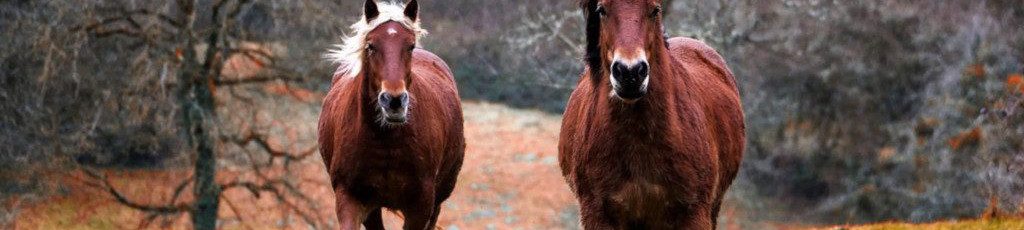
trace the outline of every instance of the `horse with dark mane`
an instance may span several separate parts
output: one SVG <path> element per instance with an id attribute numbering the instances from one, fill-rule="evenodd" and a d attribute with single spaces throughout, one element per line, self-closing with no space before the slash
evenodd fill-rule
<path id="1" fill-rule="evenodd" d="M 319 141 L 321 152 L 336 197 L 337 213 L 341 229 L 359 229 L 362 224 L 368 229 L 383 229 L 382 208 L 399 211 L 405 216 L 404 228 L 420 230 L 433 228 L 439 214 L 441 203 L 449 197 L 454 188 L 465 150 L 461 105 L 454 79 L 446 63 L 430 52 L 416 48 L 418 39 L 426 33 L 420 26 L 417 17 L 417 1 L 413 0 L 404 6 L 385 3 L 379 5 L 372 0 L 366 0 L 364 10 L 364 19 L 353 25 L 354 35 L 345 39 L 338 49 L 332 51 L 326 56 L 340 65 L 333 78 L 331 87 L 325 98 L 319 122 Z"/>
<path id="2" fill-rule="evenodd" d="M 563 174 L 580 203 L 582 224 L 587 229 L 714 229 L 724 194 L 737 174 L 744 148 L 745 128 L 738 90 L 733 75 L 717 52 L 703 43 L 689 38 L 666 39 L 663 32 L 660 0 L 581 0 L 580 4 L 586 16 L 586 68 L 569 100 L 564 116 L 559 144 L 560 164 Z"/>

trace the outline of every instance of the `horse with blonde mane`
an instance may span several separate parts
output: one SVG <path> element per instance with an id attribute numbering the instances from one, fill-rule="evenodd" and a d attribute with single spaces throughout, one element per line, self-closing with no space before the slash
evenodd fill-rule
<path id="1" fill-rule="evenodd" d="M 417 48 L 418 39 L 427 33 L 419 26 L 417 1 L 413 0 L 404 6 L 367 0 L 364 6 L 364 18 L 351 26 L 355 33 L 325 56 L 341 66 L 334 75 L 330 89 L 324 100 L 319 122 L 319 141 L 321 152 L 336 198 L 336 210 L 341 229 L 359 229 L 361 224 L 368 229 L 383 229 L 382 208 L 401 212 L 405 219 L 404 229 L 431 229 L 435 225 L 442 203 L 452 194 L 462 162 L 465 149 L 461 105 L 454 79 L 446 63 L 430 52 Z"/>
<path id="2" fill-rule="evenodd" d="M 739 94 L 734 77 L 722 58 L 715 50 L 701 42 L 687 38 L 665 39 L 662 24 L 662 7 L 659 0 L 580 0 L 586 19 L 586 68 L 569 100 L 564 116 L 559 142 L 560 164 L 563 174 L 580 203 L 582 224 L 587 229 L 714 229 L 724 194 L 737 174 L 744 148 L 745 128 Z"/>

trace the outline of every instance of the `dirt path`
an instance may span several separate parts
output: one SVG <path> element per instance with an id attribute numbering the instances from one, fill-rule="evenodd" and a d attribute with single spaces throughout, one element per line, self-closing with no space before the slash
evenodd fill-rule
<path id="1" fill-rule="evenodd" d="M 557 143 L 561 117 L 534 111 L 516 110 L 500 105 L 481 103 L 469 103 L 464 107 L 467 142 L 467 151 L 458 185 L 451 199 L 445 203 L 444 212 L 440 218 L 440 226 L 450 229 L 552 229 L 575 228 L 578 224 L 578 209 L 568 187 L 562 178 L 557 163 Z"/>

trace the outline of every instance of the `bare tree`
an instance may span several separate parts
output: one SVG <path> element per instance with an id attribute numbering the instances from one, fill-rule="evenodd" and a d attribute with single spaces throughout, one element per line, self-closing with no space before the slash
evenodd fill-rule
<path id="1" fill-rule="evenodd" d="M 124 7 L 129 4 L 120 4 L 105 10 L 111 14 L 86 23 L 75 29 L 98 38 L 117 36 L 136 40 L 157 51 L 153 56 L 177 61 L 177 82 L 175 86 L 181 116 L 179 127 L 195 152 L 194 175 L 176 187 L 172 200 L 166 205 L 146 205 L 133 201 L 119 192 L 106 179 L 104 175 L 91 171 L 88 175 L 99 181 L 96 185 L 106 190 L 120 203 L 128 207 L 150 213 L 150 219 L 165 215 L 190 212 L 194 229 L 215 229 L 223 189 L 245 188 L 257 197 L 263 192 L 271 192 L 283 202 L 287 202 L 286 196 L 304 197 L 301 192 L 285 180 L 268 178 L 260 173 L 262 166 L 252 165 L 254 171 L 261 177 L 259 182 L 245 181 L 234 181 L 224 184 L 216 184 L 217 164 L 216 143 L 221 142 L 232 143 L 244 146 L 255 143 L 272 156 L 284 158 L 286 163 L 311 155 L 315 148 L 297 153 L 293 153 L 274 148 L 267 142 L 266 135 L 251 130 L 239 135 L 219 136 L 214 92 L 220 87 L 278 81 L 295 81 L 300 80 L 287 70 L 274 65 L 275 58 L 265 50 L 249 48 L 240 45 L 242 41 L 232 33 L 238 25 L 238 16 L 252 0 L 217 0 L 207 9 L 199 10 L 201 3 L 197 0 L 178 0 L 173 4 L 177 11 L 165 11 L 143 8 L 132 9 Z M 227 59 L 238 55 L 254 61 L 269 61 L 269 68 L 261 75 L 244 78 L 225 78 L 222 72 Z M 190 183 L 193 187 L 194 201 L 190 203 L 177 203 L 179 195 Z M 201 12 L 210 12 L 210 23 L 201 25 L 197 19 L 202 16 Z M 303 215 L 307 223 L 316 221 L 307 215 Z"/>

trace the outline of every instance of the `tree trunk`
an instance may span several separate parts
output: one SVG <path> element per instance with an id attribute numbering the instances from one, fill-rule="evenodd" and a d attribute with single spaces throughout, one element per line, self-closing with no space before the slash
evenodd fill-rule
<path id="1" fill-rule="evenodd" d="M 197 199 L 194 204 L 192 215 L 193 227 L 198 230 L 215 229 L 219 205 L 220 187 L 216 182 L 216 156 L 214 152 L 214 142 L 207 127 L 211 127 L 215 116 L 212 106 L 212 93 L 205 83 L 192 82 L 191 91 L 194 97 L 191 106 L 186 106 L 186 109 L 190 110 L 187 114 L 187 123 L 190 127 L 190 132 L 197 156 L 195 160 L 194 172 L 195 178 L 194 194 Z"/>
<path id="2" fill-rule="evenodd" d="M 207 131 L 203 129 L 202 125 L 198 125 L 192 134 L 198 139 L 197 152 L 197 158 L 195 164 L 195 188 L 194 192 L 197 199 L 192 214 L 193 227 L 198 230 L 215 229 L 218 216 L 220 188 L 215 182 L 216 170 L 216 157 L 213 151 L 212 144 Z"/>
<path id="3" fill-rule="evenodd" d="M 187 16 L 182 37 L 185 41 L 184 47 L 179 48 L 182 53 L 182 65 L 179 74 L 179 79 L 183 86 L 179 90 L 179 101 L 183 116 L 182 123 L 186 136 L 196 152 L 194 171 L 195 182 L 193 191 L 196 198 L 191 215 L 194 229 L 199 230 L 215 229 L 218 216 L 220 188 L 216 183 L 216 158 L 214 146 L 215 141 L 211 138 L 209 127 L 213 127 L 216 117 L 211 89 L 207 83 L 211 77 L 197 59 L 197 54 L 194 48 L 198 42 L 193 28 L 196 15 L 196 0 L 182 0 L 178 3 Z M 210 62 L 209 58 L 206 62 Z"/>

